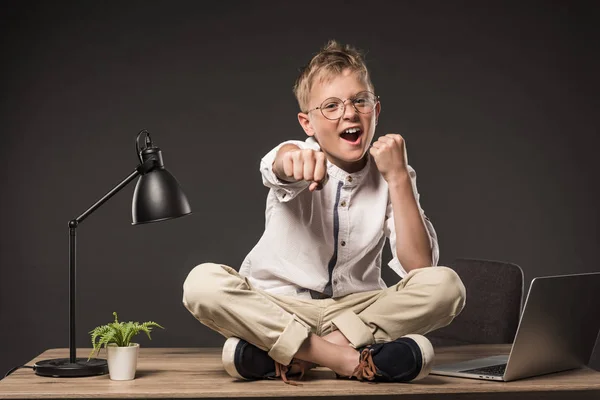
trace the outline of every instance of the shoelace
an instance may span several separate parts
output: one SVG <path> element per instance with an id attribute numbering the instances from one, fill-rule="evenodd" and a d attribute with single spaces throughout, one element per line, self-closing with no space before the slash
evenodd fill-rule
<path id="1" fill-rule="evenodd" d="M 361 353 L 359 363 L 353 372 L 352 376 L 356 377 L 359 380 L 373 380 L 375 377 L 377 369 L 374 363 L 370 349 L 364 349 Z"/>
<path id="2" fill-rule="evenodd" d="M 290 365 L 285 365 L 275 362 L 275 377 L 281 377 L 284 383 L 289 384 L 295 386 L 302 386 L 302 384 L 288 379 L 287 374 L 293 365 L 297 365 L 300 369 L 300 375 L 296 380 L 301 380 L 304 375 L 305 371 L 304 365 L 302 363 L 298 362 L 294 358 Z"/>

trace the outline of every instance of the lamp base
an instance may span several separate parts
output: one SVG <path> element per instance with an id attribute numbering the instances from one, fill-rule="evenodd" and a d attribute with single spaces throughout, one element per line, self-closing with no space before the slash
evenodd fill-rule
<path id="1" fill-rule="evenodd" d="M 76 363 L 71 363 L 69 358 L 59 358 L 57 359 L 53 359 L 43 360 L 35 363 L 34 368 L 36 375 L 50 377 L 82 377 L 100 375 L 108 374 L 108 368 L 107 361 L 104 359 L 92 358 L 88 360 L 87 358 L 76 358 Z"/>

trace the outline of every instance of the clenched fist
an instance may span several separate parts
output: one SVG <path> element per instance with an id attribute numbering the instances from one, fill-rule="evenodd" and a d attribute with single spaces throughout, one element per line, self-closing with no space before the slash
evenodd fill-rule
<path id="1" fill-rule="evenodd" d="M 370 149 L 370 153 L 374 158 L 377 168 L 388 183 L 395 178 L 408 173 L 408 166 L 405 142 L 402 136 L 398 134 L 388 134 L 377 139 L 372 145 Z"/>
<path id="2" fill-rule="evenodd" d="M 327 171 L 326 158 L 324 152 L 307 149 L 302 150 L 294 145 L 286 145 L 280 148 L 273 164 L 273 170 L 279 179 L 290 182 L 303 180 L 311 182 L 308 190 L 312 191 L 321 189 L 326 180 Z"/>

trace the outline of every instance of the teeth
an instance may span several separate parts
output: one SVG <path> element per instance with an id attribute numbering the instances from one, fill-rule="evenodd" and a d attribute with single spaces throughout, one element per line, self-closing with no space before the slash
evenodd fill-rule
<path id="1" fill-rule="evenodd" d="M 344 133 L 350 133 L 350 134 L 359 132 L 361 130 L 358 128 L 350 128 L 346 130 L 345 129 Z"/>

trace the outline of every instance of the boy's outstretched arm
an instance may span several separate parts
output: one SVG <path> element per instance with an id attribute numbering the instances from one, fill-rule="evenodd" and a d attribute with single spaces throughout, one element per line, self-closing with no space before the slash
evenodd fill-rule
<path id="1" fill-rule="evenodd" d="M 280 180 L 287 182 L 294 182 L 302 180 L 311 182 L 308 188 L 311 192 L 318 189 L 325 178 L 327 169 L 326 160 L 326 155 L 322 152 L 309 149 L 301 149 L 297 146 L 293 144 L 284 144 L 278 151 L 273 164 L 273 171 Z"/>
<path id="2" fill-rule="evenodd" d="M 393 210 L 396 239 L 396 251 L 398 259 L 406 271 L 433 265 L 432 254 L 432 243 L 414 193 L 408 167 L 405 143 L 403 137 L 397 134 L 386 134 L 373 143 L 370 152 L 374 158 L 378 169 L 388 184 L 391 202 Z"/>

